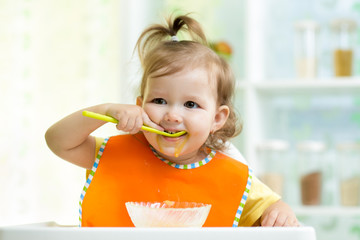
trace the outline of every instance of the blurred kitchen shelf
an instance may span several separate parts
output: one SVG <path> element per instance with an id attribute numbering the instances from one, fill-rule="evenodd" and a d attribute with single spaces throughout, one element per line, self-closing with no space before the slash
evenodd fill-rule
<path id="1" fill-rule="evenodd" d="M 253 81 L 239 80 L 237 83 L 237 90 L 246 91 L 252 89 L 263 94 L 297 94 L 322 94 L 345 93 L 360 93 L 360 77 L 337 77 L 339 78 L 309 79 L 297 79 L 275 80 Z"/>
<path id="2" fill-rule="evenodd" d="M 276 77 L 270 78 L 269 73 L 273 76 L 285 76 L 290 73 L 291 63 L 283 65 L 285 54 L 277 58 L 272 58 L 273 54 L 282 48 L 282 44 L 278 42 L 278 36 L 284 35 L 285 23 L 283 28 L 274 28 L 269 32 L 271 24 L 268 20 L 273 18 L 272 11 L 278 6 L 274 4 L 261 4 L 257 1 L 247 1 L 245 20 L 245 44 L 243 74 L 243 78 L 237 79 L 235 99 L 235 106 L 241 117 L 243 124 L 243 132 L 233 141 L 243 154 L 246 160 L 257 170 L 261 169 L 261 163 L 257 149 L 258 144 L 270 139 L 282 139 L 293 145 L 300 141 L 315 139 L 326 142 L 336 142 L 348 138 L 358 140 L 358 134 L 352 134 L 353 129 L 358 130 L 358 113 L 360 90 L 360 76 L 342 77 L 319 77 L 311 79 L 303 79 L 295 77 L 284 78 Z M 357 227 L 360 219 L 360 206 L 353 207 L 333 206 L 307 206 L 293 205 L 293 209 L 305 225 L 316 223 L 319 239 L 346 239 L 353 234 L 353 225 Z M 326 221 L 319 223 L 318 218 Z M 294 202 L 297 196 L 291 196 Z M 290 40 L 290 35 L 283 36 Z M 343 164 L 337 161 L 336 166 Z M 332 69 L 326 69 L 329 74 Z M 274 19 L 274 23 L 281 22 Z M 275 64 L 280 66 L 274 69 Z M 340 195 L 338 191 L 333 194 Z M 289 192 L 284 195 L 294 194 Z M 269 51 L 272 46 L 276 47 Z M 341 219 L 346 221 L 336 221 Z"/>
<path id="3" fill-rule="evenodd" d="M 356 207 L 335 206 L 304 206 L 300 207 L 293 207 L 294 213 L 298 216 L 332 216 L 351 217 L 360 217 L 360 206 Z"/>

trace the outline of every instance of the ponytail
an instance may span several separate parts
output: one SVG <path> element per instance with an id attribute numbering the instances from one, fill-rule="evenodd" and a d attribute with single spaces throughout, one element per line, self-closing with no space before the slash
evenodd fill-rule
<path id="1" fill-rule="evenodd" d="M 169 17 L 166 21 L 166 25 L 157 24 L 147 27 L 140 36 L 136 44 L 136 46 L 140 60 L 143 65 L 147 54 L 159 44 L 166 42 L 174 42 L 178 42 L 178 34 L 180 31 L 189 34 L 191 41 L 198 42 L 204 45 L 207 45 L 206 37 L 199 23 L 195 20 L 187 15 L 183 15 L 175 18 Z"/>

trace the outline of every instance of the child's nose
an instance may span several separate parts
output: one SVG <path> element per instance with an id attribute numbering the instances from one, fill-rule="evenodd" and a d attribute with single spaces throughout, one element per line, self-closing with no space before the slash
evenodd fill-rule
<path id="1" fill-rule="evenodd" d="M 165 116 L 165 120 L 169 122 L 181 123 L 182 122 L 182 118 L 181 117 L 176 111 L 172 110 L 168 112 L 167 112 Z"/>

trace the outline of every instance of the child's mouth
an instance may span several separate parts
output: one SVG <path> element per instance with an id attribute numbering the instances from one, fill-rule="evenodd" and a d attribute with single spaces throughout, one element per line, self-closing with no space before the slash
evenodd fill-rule
<path id="1" fill-rule="evenodd" d="M 171 138 L 176 138 L 181 137 L 187 135 L 187 132 L 183 130 L 170 130 L 164 129 L 164 132 L 171 134 L 175 134 L 181 132 L 186 132 L 178 136 L 174 136 Z"/>
<path id="2" fill-rule="evenodd" d="M 164 132 L 171 134 L 175 134 L 176 133 L 181 131 L 174 131 L 164 130 Z"/>

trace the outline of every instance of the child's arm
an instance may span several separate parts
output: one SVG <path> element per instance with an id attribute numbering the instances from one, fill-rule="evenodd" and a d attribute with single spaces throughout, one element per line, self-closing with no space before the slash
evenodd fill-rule
<path id="1" fill-rule="evenodd" d="M 299 226 L 299 223 L 294 212 L 292 210 L 289 205 L 284 202 L 280 200 L 278 200 L 278 201 L 269 206 L 264 212 L 261 217 L 260 222 L 261 226 L 278 227 L 284 226 L 287 227 L 293 226 L 291 227 Z"/>
<path id="2" fill-rule="evenodd" d="M 134 134 L 138 132 L 143 124 L 162 130 L 159 126 L 152 122 L 142 108 L 136 105 L 112 104 L 102 104 L 75 112 L 59 121 L 48 129 L 45 135 L 46 141 L 50 149 L 58 156 L 72 163 L 90 170 L 95 160 L 95 139 L 89 134 L 107 122 L 86 117 L 81 114 L 83 110 L 93 111 L 94 112 L 111 116 L 119 120 L 117 127 L 120 130 Z"/>

